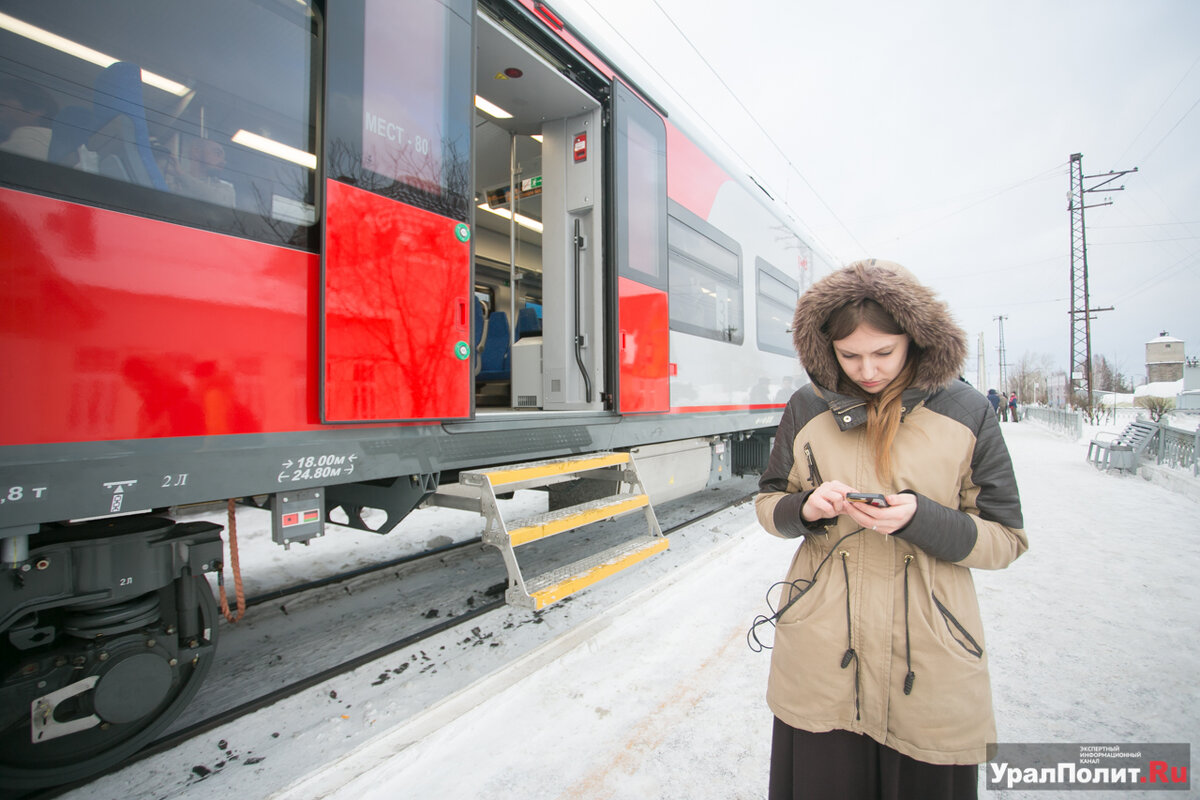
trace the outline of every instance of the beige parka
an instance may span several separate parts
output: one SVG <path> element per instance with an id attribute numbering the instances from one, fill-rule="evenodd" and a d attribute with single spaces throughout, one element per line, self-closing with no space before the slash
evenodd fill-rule
<path id="1" fill-rule="evenodd" d="M 971 568 L 1003 569 L 1027 549 L 1017 486 L 999 424 L 985 396 L 957 378 L 966 354 L 966 338 L 943 303 L 897 264 L 872 260 L 850 265 L 818 282 L 799 299 L 793 325 L 794 343 L 812 382 L 796 392 L 785 407 L 755 505 L 760 523 L 769 533 L 787 538 L 804 536 L 788 570 L 775 631 L 767 700 L 776 717 L 795 728 L 815 732 L 839 729 L 862 733 L 908 756 L 937 765 L 982 763 L 996 739 L 984 636 Z M 893 476 L 886 484 L 876 474 L 865 432 L 866 409 L 862 398 L 837 393 L 839 369 L 824 325 L 833 309 L 864 296 L 878 301 L 912 338 L 908 356 L 921 359 L 913 384 L 904 394 L 904 415 L 892 448 Z M 820 480 L 840 480 L 860 491 L 916 494 L 917 510 L 909 525 L 890 536 L 859 528 L 847 515 L 807 524 L 799 512 L 815 485 L 813 464 Z"/>

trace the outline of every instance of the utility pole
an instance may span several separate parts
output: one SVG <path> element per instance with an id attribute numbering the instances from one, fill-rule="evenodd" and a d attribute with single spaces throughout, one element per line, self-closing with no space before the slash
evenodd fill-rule
<path id="1" fill-rule="evenodd" d="M 1096 308 L 1090 307 L 1084 209 L 1112 204 L 1111 198 L 1088 206 L 1085 202 L 1084 194 L 1099 191 L 1114 180 L 1126 174 L 1137 172 L 1137 168 L 1090 176 L 1082 175 L 1082 153 L 1070 155 L 1071 187 L 1068 197 L 1071 220 L 1071 334 L 1071 355 L 1069 383 L 1069 404 L 1077 408 L 1076 389 L 1086 394 L 1086 414 L 1091 416 L 1094 406 L 1092 379 L 1092 363 L 1090 335 L 1090 323 L 1094 312 L 1111 311 L 1114 307 Z M 1104 180 L 1087 188 L 1084 181 L 1103 177 Z M 1122 191 L 1123 186 L 1109 187 L 1108 191 Z"/>
<path id="2" fill-rule="evenodd" d="M 981 392 L 986 392 L 985 388 L 989 383 L 986 360 L 985 337 L 983 332 L 981 331 L 978 338 L 977 357 L 977 386 Z"/>
<path id="3" fill-rule="evenodd" d="M 1006 356 L 1003 324 L 1007 315 L 1001 315 L 993 318 L 998 324 L 999 377 L 1000 383 L 1000 392 L 1006 395 L 1009 391 L 1006 381 Z"/>

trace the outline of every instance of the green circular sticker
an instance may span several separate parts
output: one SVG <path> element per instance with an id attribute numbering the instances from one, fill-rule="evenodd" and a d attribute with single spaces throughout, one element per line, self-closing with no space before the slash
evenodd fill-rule
<path id="1" fill-rule="evenodd" d="M 469 358 L 471 353 L 469 345 L 463 341 L 458 341 L 455 346 L 455 355 L 460 360 L 465 360 Z"/>
<path id="2" fill-rule="evenodd" d="M 469 241 L 471 234 L 469 226 L 464 223 L 458 223 L 455 228 L 455 237 L 461 242 L 465 242 Z"/>

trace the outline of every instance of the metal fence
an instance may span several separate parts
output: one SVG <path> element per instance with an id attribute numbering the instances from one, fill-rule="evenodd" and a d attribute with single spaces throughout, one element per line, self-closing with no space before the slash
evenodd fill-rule
<path id="1" fill-rule="evenodd" d="M 1078 440 L 1083 434 L 1083 418 L 1081 412 L 1061 409 L 1026 406 L 1019 409 L 1023 419 L 1039 422 L 1056 431 Z"/>
<path id="2" fill-rule="evenodd" d="M 1143 461 L 1152 461 L 1157 464 L 1182 469 L 1190 469 L 1195 476 L 1200 476 L 1200 427 L 1194 430 L 1172 427 L 1168 417 L 1157 422 L 1158 430 L 1142 454 Z M 1083 436 L 1083 414 L 1078 411 L 1037 407 L 1022 407 L 1022 418 L 1037 422 L 1077 440 Z M 1124 424 L 1143 417 L 1132 409 L 1116 409 L 1108 421 Z"/>
<path id="3" fill-rule="evenodd" d="M 1200 449 L 1200 430 L 1184 430 L 1172 427 L 1160 420 L 1156 441 L 1151 443 L 1151 450 L 1155 452 L 1156 463 L 1183 469 L 1190 468 L 1194 475 L 1200 475 L 1200 462 L 1196 459 Z"/>

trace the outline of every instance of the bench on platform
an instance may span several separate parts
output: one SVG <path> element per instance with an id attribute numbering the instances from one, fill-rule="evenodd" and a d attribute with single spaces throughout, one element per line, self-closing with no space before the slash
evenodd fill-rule
<path id="1" fill-rule="evenodd" d="M 1132 472 L 1136 471 L 1139 460 L 1159 432 L 1158 426 L 1151 422 L 1139 420 L 1131 423 L 1119 434 L 1103 432 L 1089 442 L 1088 460 L 1098 468 L 1108 470 L 1115 469 Z"/>

